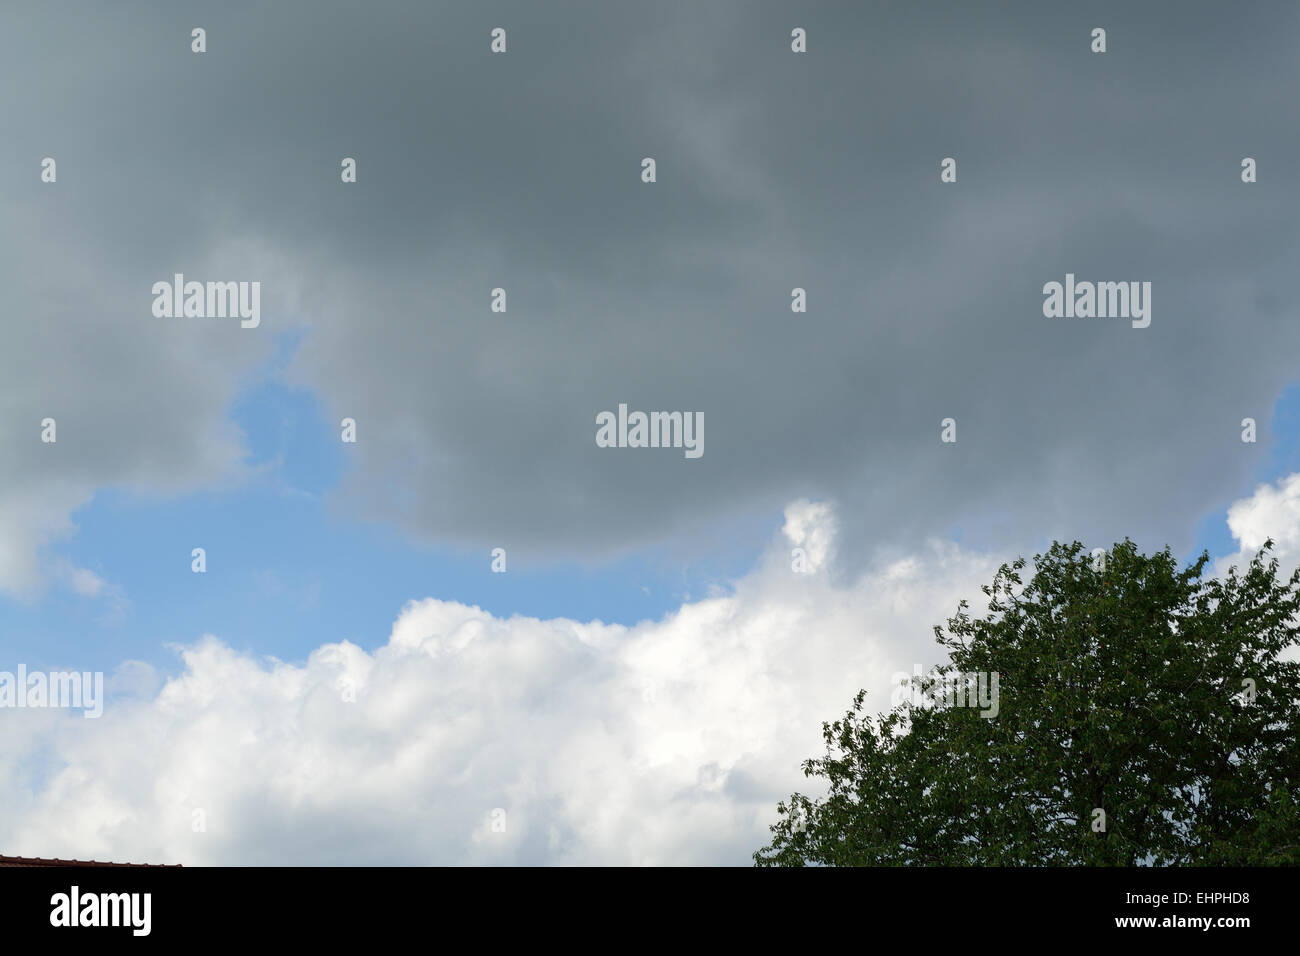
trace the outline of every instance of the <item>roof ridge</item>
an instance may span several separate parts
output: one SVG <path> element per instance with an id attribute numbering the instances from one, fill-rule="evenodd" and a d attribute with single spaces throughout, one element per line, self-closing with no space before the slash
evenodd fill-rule
<path id="1" fill-rule="evenodd" d="M 0 855 L 0 866 L 65 867 L 144 867 L 148 868 L 161 867 L 173 868 L 182 866 L 182 864 L 126 863 L 106 861 L 84 860 L 69 860 L 57 858 L 50 858 L 11 856 Z"/>

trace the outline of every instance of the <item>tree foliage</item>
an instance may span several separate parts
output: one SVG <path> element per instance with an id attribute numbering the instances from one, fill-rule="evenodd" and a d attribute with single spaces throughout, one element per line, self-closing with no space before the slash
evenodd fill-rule
<path id="1" fill-rule="evenodd" d="M 1270 540 L 1240 575 L 1235 567 L 1222 579 L 1202 576 L 1209 554 L 1180 570 L 1169 551 L 1143 556 L 1128 539 L 1112 548 L 1100 570 L 1081 544 L 1056 544 L 1035 559 L 1031 581 L 1022 582 L 1023 558 L 1001 567 L 988 587 L 988 615 L 972 618 L 965 601 L 936 637 L 950 654 L 939 675 L 998 672 L 999 700 L 995 718 L 971 707 L 917 707 L 907 702 L 876 718 L 865 711 L 865 692 L 859 692 L 845 718 L 823 725 L 827 756 L 804 762 L 804 775 L 823 780 L 825 795 L 815 799 L 797 794 L 779 805 L 771 843 L 753 856 L 759 865 L 1239 865 L 1300 863 L 1300 620 L 1300 568 L 1287 581 L 1279 580 Z"/>

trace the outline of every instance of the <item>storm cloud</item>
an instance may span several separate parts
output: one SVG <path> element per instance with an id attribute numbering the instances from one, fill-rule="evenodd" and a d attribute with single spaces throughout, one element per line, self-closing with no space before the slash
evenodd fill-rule
<path id="1" fill-rule="evenodd" d="M 902 548 L 956 530 L 984 548 L 1064 536 L 1105 544 L 1127 534 L 1146 545 L 1189 545 L 1196 520 L 1244 491 L 1268 443 L 1270 414 L 1300 347 L 1291 291 L 1300 151 L 1289 105 L 1299 79 L 1296 8 L 1283 4 L 1097 5 L 1085 12 L 1031 5 L 711 3 L 292 3 L 45 5 L 0 12 L 7 308 L 0 372 L 4 465 L 6 541 L 0 583 L 11 588 L 33 577 L 30 553 L 101 486 L 192 488 L 239 469 L 240 443 L 226 409 L 282 333 L 300 334 L 288 376 L 317 395 L 333 419 L 356 418 L 359 442 L 334 507 L 397 525 L 423 541 L 510 543 L 533 554 L 592 558 L 676 536 L 707 549 L 711 531 L 740 516 L 774 515 L 794 497 L 835 501 L 847 568 L 876 548 Z M 708 423 L 707 454 L 596 447 L 596 414 L 620 404 L 701 412 Z M 262 323 L 154 318 L 149 287 L 180 271 L 197 279 L 261 281 Z M 1089 280 L 1151 282 L 1152 323 L 1043 317 L 1043 285 L 1070 273 Z M 36 423 L 47 414 L 59 419 L 57 455 L 39 446 Z M 1260 422 L 1260 445 L 1239 441 L 1244 416 Z M 44 156 L 58 160 L 57 184 L 39 182 Z M 808 53 L 790 51 L 792 28 L 807 29 Z M 489 51 L 492 28 L 508 31 L 507 53 Z M 1245 156 L 1259 161 L 1259 182 L 1240 181 Z M 1107 29 L 1107 53 L 1090 52 L 1092 28 Z M 339 181 L 343 157 L 357 160 L 357 183 Z M 207 52 L 190 52 L 191 28 L 207 30 Z M 939 181 L 943 158 L 957 159 L 957 182 Z M 794 287 L 807 290 L 808 312 L 790 311 Z M 957 442 L 940 442 L 942 419 L 956 419 Z M 657 182 L 641 182 L 642 158 L 656 159 Z M 508 291 L 507 312 L 488 308 L 495 287 Z"/>

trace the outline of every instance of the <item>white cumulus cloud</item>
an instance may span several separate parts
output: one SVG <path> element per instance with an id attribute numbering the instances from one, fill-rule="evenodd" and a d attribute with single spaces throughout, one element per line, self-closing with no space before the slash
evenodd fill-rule
<path id="1" fill-rule="evenodd" d="M 803 500 L 788 508 L 785 527 L 758 566 L 726 594 L 686 604 L 668 616 L 631 627 L 563 619 L 499 618 L 478 608 L 428 597 L 402 608 L 387 642 L 370 652 L 348 642 L 320 646 L 301 664 L 257 659 L 210 635 L 182 650 L 183 669 L 154 693 L 114 697 L 98 721 L 47 711 L 8 712 L 0 752 L 0 800 L 11 811 L 0 825 L 0 846 L 10 853 L 202 864 L 345 863 L 745 864 L 767 837 L 777 799 L 812 785 L 801 775 L 801 760 L 822 753 L 821 722 L 841 716 L 861 686 L 876 710 L 888 708 L 892 674 L 941 659 L 931 631 L 991 578 L 996 561 L 934 542 L 904 562 L 869 571 L 846 586 L 833 583 L 824 565 L 809 575 L 791 571 L 789 550 L 799 542 L 822 563 L 834 552 L 834 513 Z"/>

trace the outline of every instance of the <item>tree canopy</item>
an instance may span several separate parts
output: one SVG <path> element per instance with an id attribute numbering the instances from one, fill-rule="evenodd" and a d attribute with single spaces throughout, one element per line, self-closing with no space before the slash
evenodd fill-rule
<path id="1" fill-rule="evenodd" d="M 998 674 L 998 707 L 898 705 L 877 717 L 867 711 L 862 691 L 842 719 L 822 725 L 827 755 L 804 762 L 804 774 L 823 783 L 818 798 L 796 794 L 780 805 L 770 844 L 753 855 L 757 865 L 1253 865 L 1300 863 L 1300 618 L 1300 569 L 1283 581 L 1269 541 L 1240 574 L 1235 566 L 1222 579 L 1204 575 L 1208 553 L 1182 569 L 1168 550 L 1145 556 L 1127 539 L 1096 559 L 1080 543 L 1056 544 L 1034 559 L 1032 578 L 1023 583 L 1024 558 L 1000 568 L 985 592 L 988 615 L 972 618 L 965 600 L 935 637 L 948 650 L 949 662 L 919 681 L 925 694 L 956 675 Z"/>

